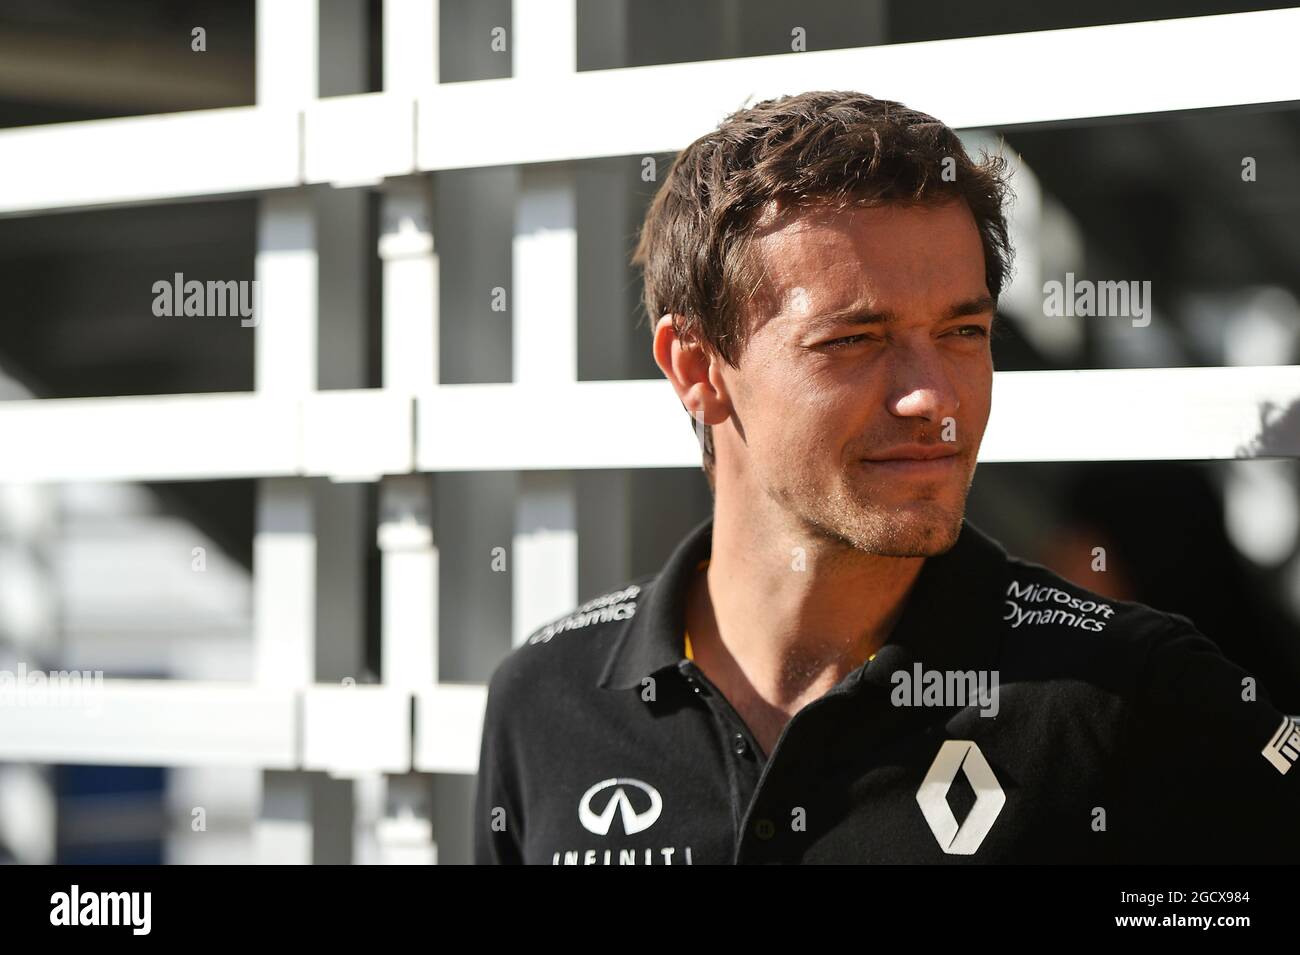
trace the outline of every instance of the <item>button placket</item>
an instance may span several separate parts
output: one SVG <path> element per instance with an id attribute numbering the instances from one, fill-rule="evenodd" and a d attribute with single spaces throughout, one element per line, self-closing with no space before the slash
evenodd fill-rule
<path id="1" fill-rule="evenodd" d="M 746 734 L 746 729 L 738 714 L 722 694 L 692 662 L 684 660 L 678 666 L 694 693 L 702 697 L 712 715 L 722 745 L 731 751 L 734 758 L 727 760 L 732 793 L 737 849 L 752 830 L 743 828 L 743 821 L 751 804 L 762 769 L 756 745 Z"/>

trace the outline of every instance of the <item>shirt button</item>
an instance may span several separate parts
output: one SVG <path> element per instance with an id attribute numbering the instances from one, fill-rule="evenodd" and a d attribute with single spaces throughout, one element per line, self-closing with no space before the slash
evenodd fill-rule
<path id="1" fill-rule="evenodd" d="M 747 745 L 743 735 L 737 732 L 733 737 L 732 743 L 734 753 L 739 756 L 744 755 L 747 750 Z"/>
<path id="2" fill-rule="evenodd" d="M 769 840 L 775 835 L 775 827 L 772 821 L 767 818 L 761 818 L 755 821 L 753 828 L 755 836 L 761 840 Z"/>

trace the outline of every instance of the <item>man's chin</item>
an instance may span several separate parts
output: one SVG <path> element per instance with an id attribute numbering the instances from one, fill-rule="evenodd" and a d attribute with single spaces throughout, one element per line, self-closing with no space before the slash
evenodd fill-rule
<path id="1" fill-rule="evenodd" d="M 946 515 L 941 519 L 920 520 L 913 522 L 900 522 L 886 544 L 876 552 L 883 556 L 902 557 L 925 557 L 936 556 L 949 550 L 956 544 L 961 528 L 961 517 Z"/>
<path id="2" fill-rule="evenodd" d="M 858 550 L 880 556 L 906 558 L 935 556 L 944 553 L 955 545 L 962 527 L 963 509 L 938 505 L 934 501 L 897 507 L 870 507 L 836 522 L 837 536 Z"/>

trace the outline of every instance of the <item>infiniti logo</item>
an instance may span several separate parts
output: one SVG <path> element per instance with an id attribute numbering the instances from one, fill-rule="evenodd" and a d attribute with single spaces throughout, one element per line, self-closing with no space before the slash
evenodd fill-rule
<path id="1" fill-rule="evenodd" d="M 658 819 L 662 809 L 662 798 L 655 788 L 639 780 L 628 778 L 610 778 L 594 785 L 586 791 L 579 804 L 578 814 L 583 827 L 593 833 L 604 836 L 609 834 L 616 810 L 620 813 L 624 835 L 631 835 L 648 829 Z M 625 786 L 633 787 L 647 794 L 650 802 L 648 809 L 638 812 L 628 795 Z M 592 809 L 593 798 L 611 787 L 616 787 L 602 810 L 598 814 Z"/>

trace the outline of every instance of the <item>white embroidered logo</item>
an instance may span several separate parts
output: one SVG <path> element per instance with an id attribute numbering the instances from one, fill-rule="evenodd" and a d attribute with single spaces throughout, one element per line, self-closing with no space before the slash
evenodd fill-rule
<path id="1" fill-rule="evenodd" d="M 1300 758 L 1300 727 L 1293 717 L 1284 716 L 1282 723 L 1262 750 L 1262 755 L 1284 776 Z"/>
<path id="2" fill-rule="evenodd" d="M 975 853 L 992 827 L 1006 801 L 1006 796 L 990 766 L 975 742 L 967 740 L 947 740 L 942 745 L 916 795 L 917 802 L 943 852 L 947 854 L 970 855 Z M 965 820 L 959 826 L 947 799 L 947 795 L 959 772 L 963 772 L 976 795 L 976 800 Z"/>
<path id="3" fill-rule="evenodd" d="M 624 835 L 631 835 L 648 829 L 659 818 L 662 808 L 662 797 L 654 787 L 639 780 L 628 778 L 612 778 L 597 783 L 587 790 L 579 804 L 579 818 L 584 828 L 595 834 L 604 836 L 609 834 L 616 810 L 620 813 Z M 640 811 L 633 806 L 624 786 L 634 787 L 649 795 L 649 807 Z M 617 787 L 600 813 L 593 812 L 592 802 L 595 795 L 610 787 Z"/>

